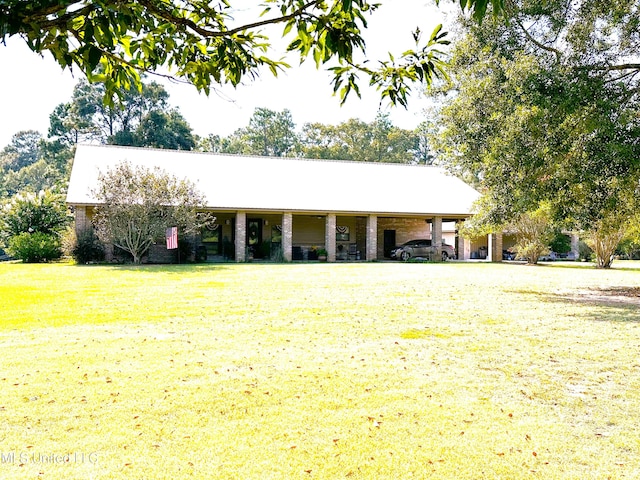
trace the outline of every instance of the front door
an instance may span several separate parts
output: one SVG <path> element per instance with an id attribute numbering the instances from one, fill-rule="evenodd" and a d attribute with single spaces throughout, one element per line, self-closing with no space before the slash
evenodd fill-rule
<path id="1" fill-rule="evenodd" d="M 389 258 L 391 257 L 391 251 L 396 245 L 396 230 L 384 230 L 384 257 Z"/>
<path id="2" fill-rule="evenodd" d="M 222 229 L 220 224 L 215 224 L 214 225 L 205 227 L 202 232 L 202 243 L 206 249 L 206 256 L 216 256 L 222 254 L 222 237 L 221 233 Z"/>
<path id="3" fill-rule="evenodd" d="M 261 258 L 262 232 L 262 219 L 248 219 L 247 226 L 247 238 L 246 243 L 250 254 L 252 254 L 253 258 Z"/>

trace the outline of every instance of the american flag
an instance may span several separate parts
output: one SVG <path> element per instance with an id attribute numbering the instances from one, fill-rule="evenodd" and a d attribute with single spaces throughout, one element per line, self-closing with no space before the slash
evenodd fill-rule
<path id="1" fill-rule="evenodd" d="M 166 229 L 166 242 L 167 248 L 168 250 L 173 249 L 177 249 L 178 247 L 177 227 L 170 227 Z"/>

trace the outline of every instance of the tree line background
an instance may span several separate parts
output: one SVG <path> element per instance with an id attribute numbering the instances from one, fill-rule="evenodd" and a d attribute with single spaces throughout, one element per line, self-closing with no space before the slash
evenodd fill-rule
<path id="1" fill-rule="evenodd" d="M 46 136 L 34 130 L 17 132 L 0 152 L 0 199 L 5 199 L 25 190 L 37 193 L 41 190 L 65 191 L 76 143 L 93 143 L 251 155 L 302 157 L 307 158 L 421 164 L 430 164 L 434 160 L 428 149 L 426 123 L 421 124 L 414 130 L 405 130 L 392 125 L 387 114 L 381 113 L 370 123 L 355 118 L 337 125 L 307 123 L 298 130 L 289 110 L 275 111 L 264 108 L 256 108 L 247 126 L 237 130 L 228 136 L 212 134 L 202 137 L 196 135 L 178 109 L 170 105 L 168 92 L 157 82 L 145 82 L 141 92 L 129 91 L 113 105 L 104 104 L 104 87 L 100 84 L 90 84 L 83 80 L 76 86 L 69 102 L 58 105 L 50 115 L 50 127 Z"/>

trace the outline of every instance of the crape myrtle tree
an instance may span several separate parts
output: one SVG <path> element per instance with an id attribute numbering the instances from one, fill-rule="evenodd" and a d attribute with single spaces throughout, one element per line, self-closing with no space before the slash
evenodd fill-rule
<path id="1" fill-rule="evenodd" d="M 112 244 L 131 254 L 135 264 L 140 263 L 143 256 L 153 244 L 164 239 L 165 232 L 168 227 L 178 226 L 180 236 L 196 232 L 205 224 L 211 220 L 197 211 L 204 206 L 204 197 L 192 182 L 178 178 L 159 168 L 151 169 L 124 162 L 100 174 L 98 185 L 94 193 L 99 204 L 94 219 L 98 235 L 103 242 Z"/>
<path id="2" fill-rule="evenodd" d="M 542 256 L 550 253 L 552 243 L 557 235 L 560 235 L 560 225 L 552 219 L 551 206 L 548 202 L 542 202 L 539 207 L 511 216 L 509 220 L 497 224 L 491 216 L 495 214 L 488 202 L 492 200 L 486 195 L 478 200 L 476 205 L 477 209 L 476 215 L 458 224 L 458 231 L 460 235 L 469 238 L 475 238 L 488 235 L 499 229 L 505 230 L 514 236 L 516 241 L 511 249 L 518 259 L 526 261 L 528 265 L 537 265 Z"/>
<path id="3" fill-rule="evenodd" d="M 327 65 L 333 73 L 333 88 L 344 101 L 350 92 L 358 93 L 359 75 L 363 76 L 394 104 L 406 105 L 412 82 L 432 80 L 443 73 L 444 59 L 438 48 L 447 43 L 444 32 L 438 27 L 425 43 L 415 29 L 416 48 L 377 63 L 373 68 L 367 62 L 358 63 L 358 54 L 366 52 L 363 34 L 367 27 L 367 16 L 375 11 L 377 5 L 364 0 L 263 0 L 253 18 L 235 19 L 242 16 L 237 8 L 247 8 L 240 0 L 168 2 L 164 0 L 123 1 L 119 0 L 45 0 L 34 2 L 8 0 L 0 3 L 0 39 L 18 35 L 37 53 L 49 51 L 62 67 L 80 70 L 90 81 L 104 84 L 107 100 L 133 87 L 140 90 L 141 74 L 165 68 L 207 94 L 217 85 L 227 83 L 235 86 L 247 78 L 254 79 L 264 67 L 274 74 L 290 66 L 281 59 L 284 53 L 273 52 L 269 35 L 288 38 L 286 50 L 299 54 L 301 62 L 311 57 L 318 67 Z M 497 13 L 503 9 L 505 0 L 463 0 L 460 5 L 481 19 L 490 3 Z M 267 27 L 276 27 L 279 31 L 268 34 Z"/>
<path id="4" fill-rule="evenodd" d="M 640 259 L 640 214 L 633 218 L 629 227 L 625 233 L 625 235 L 619 244 L 616 253 L 630 259 Z"/>
<path id="5" fill-rule="evenodd" d="M 526 260 L 528 264 L 533 265 L 537 264 L 541 256 L 548 254 L 551 251 L 549 247 L 554 237 L 555 231 L 551 218 L 548 205 L 543 205 L 536 210 L 523 213 L 509 223 L 508 227 L 510 232 L 514 232 L 516 239 L 514 247 L 516 254 L 516 258 Z"/>
<path id="6" fill-rule="evenodd" d="M 552 0 L 542 3 L 532 0 L 514 0 L 507 3 L 509 23 L 487 18 L 481 23 L 461 21 L 464 35 L 455 47 L 450 70 L 449 97 L 440 113 L 440 129 L 432 143 L 451 170 L 477 186 L 484 194 L 482 217 L 497 228 L 527 212 L 534 212 L 544 201 L 549 203 L 553 218 L 568 227 L 584 230 L 597 244 L 598 267 L 608 267 L 622 230 L 638 209 L 638 182 L 640 178 L 640 119 L 638 115 L 640 84 L 640 63 L 634 63 L 640 44 L 640 14 L 634 2 L 616 2 Z"/>

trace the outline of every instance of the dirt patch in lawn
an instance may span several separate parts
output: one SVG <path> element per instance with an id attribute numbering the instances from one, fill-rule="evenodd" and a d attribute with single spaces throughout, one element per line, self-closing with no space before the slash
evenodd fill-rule
<path id="1" fill-rule="evenodd" d="M 640 305 L 640 287 L 611 287 L 604 288 L 581 290 L 569 295 L 562 296 L 571 300 L 597 304 L 616 305 Z"/>

